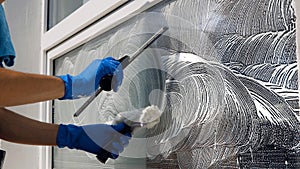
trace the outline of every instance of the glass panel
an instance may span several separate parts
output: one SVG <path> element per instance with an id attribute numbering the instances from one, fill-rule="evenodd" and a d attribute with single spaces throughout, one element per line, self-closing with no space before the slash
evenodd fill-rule
<path id="1" fill-rule="evenodd" d="M 296 50 L 296 29 L 294 9 L 290 0 L 279 1 L 259 0 L 218 1 L 212 0 L 188 1 L 184 0 L 165 1 L 146 12 L 138 15 L 129 21 L 92 40 L 86 44 L 54 61 L 55 76 L 67 73 L 78 74 L 94 59 L 109 56 L 119 58 L 126 54 L 131 54 L 139 47 L 155 32 L 164 26 L 170 27 L 168 31 L 125 69 L 123 83 L 118 93 L 108 92 L 102 92 L 98 98 L 76 119 L 71 116 L 86 100 L 62 101 L 55 100 L 54 105 L 54 122 L 82 124 L 112 122 L 119 113 L 129 112 L 133 116 L 142 114 L 133 114 L 134 110 L 153 105 L 158 106 L 162 112 L 159 123 L 150 129 L 136 129 L 129 145 L 116 161 L 111 160 L 105 165 L 98 162 L 93 155 L 82 152 L 65 149 L 54 149 L 54 167 L 59 169 L 68 168 L 137 168 L 263 168 L 299 168 L 300 149 L 299 144 L 300 126 L 299 117 L 298 73 Z"/>
<path id="2" fill-rule="evenodd" d="M 80 7 L 89 0 L 48 0 L 48 30 L 50 29 L 73 12 Z"/>
<path id="3" fill-rule="evenodd" d="M 119 39 L 118 36 L 127 34 L 130 29 L 129 25 L 123 25 L 107 33 L 68 53 L 54 61 L 54 75 L 59 75 L 67 73 L 76 75 L 81 72 L 92 60 L 110 55 L 116 58 L 120 57 L 128 53 L 131 53 L 144 43 L 146 38 L 153 34 L 153 32 L 147 32 L 144 34 L 137 33 L 139 34 L 132 33 L 130 37 L 124 37 L 124 39 Z M 129 94 L 125 89 L 120 89 L 118 93 L 108 92 L 102 92 L 82 114 L 77 118 L 73 118 L 73 114 L 86 100 L 86 98 L 72 101 L 64 101 L 54 100 L 54 108 L 53 121 L 58 124 L 63 123 L 74 123 L 79 125 L 110 122 L 115 118 L 117 113 L 144 107 L 150 104 L 149 101 L 140 98 L 136 98 L 136 95 Z M 96 160 L 95 156 L 84 152 L 74 150 L 53 148 L 53 167 L 61 169 L 68 168 L 107 168 L 118 168 L 122 167 L 131 168 L 137 168 L 141 169 L 146 167 L 146 159 L 139 150 L 145 150 L 145 140 L 140 140 L 129 148 L 115 161 L 108 161 L 108 164 L 102 164 Z M 160 66 L 159 59 L 154 57 L 160 55 L 156 49 L 152 49 L 147 52 L 149 57 L 148 60 L 146 55 L 141 56 L 150 68 L 145 70 L 144 73 L 137 76 L 141 76 L 150 75 L 161 79 L 161 74 L 158 68 Z M 131 76 L 125 76 L 123 87 L 128 86 L 133 93 L 138 91 L 136 88 L 136 84 L 130 81 Z M 162 80 L 156 80 L 158 81 L 152 84 L 156 88 L 161 89 L 163 85 L 159 83 Z M 144 131 L 140 131 L 135 134 L 135 137 L 143 137 Z M 135 44 L 136 47 L 128 48 L 128 43 Z M 154 102 L 159 102 L 161 96 L 158 96 Z M 127 74 L 133 74 L 133 70 L 129 69 Z M 125 97 L 123 102 L 120 97 L 122 95 Z M 121 30 L 119 33 L 115 34 L 115 30 Z M 128 99 L 129 103 L 125 100 Z"/>

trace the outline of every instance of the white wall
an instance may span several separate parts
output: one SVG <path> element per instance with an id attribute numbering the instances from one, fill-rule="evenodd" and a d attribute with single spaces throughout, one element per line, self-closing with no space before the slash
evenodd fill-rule
<path id="1" fill-rule="evenodd" d="M 4 5 L 5 5 L 6 14 L 11 33 L 12 38 L 15 48 L 17 54 L 16 63 L 13 69 L 20 71 L 34 73 L 42 73 L 40 68 L 41 62 L 40 39 L 42 30 L 41 27 L 42 20 L 41 16 L 42 12 L 42 0 L 7 0 Z M 39 147 L 35 146 L 31 146 L 8 143 L 9 142 L 2 142 L 2 149 L 6 150 L 6 158 L 4 164 L 4 169 L 39 169 Z M 16 112 L 31 118 L 38 119 L 40 118 L 39 115 L 41 107 L 40 104 L 30 104 L 32 105 L 21 106 L 10 108 Z"/>

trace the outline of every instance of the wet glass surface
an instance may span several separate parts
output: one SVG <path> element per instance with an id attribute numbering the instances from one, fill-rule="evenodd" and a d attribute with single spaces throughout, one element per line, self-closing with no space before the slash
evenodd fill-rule
<path id="1" fill-rule="evenodd" d="M 78 74 L 94 59 L 109 56 L 120 58 L 126 54 L 131 54 L 136 50 L 152 35 L 163 26 L 169 27 L 168 31 L 159 39 L 139 56 L 124 72 L 124 81 L 118 93 L 104 92 L 76 119 L 71 116 L 86 100 L 85 98 L 73 101 L 54 101 L 54 123 L 63 123 L 87 124 L 112 122 L 119 112 L 132 111 L 152 105 L 158 106 L 163 113 L 160 119 L 160 123 L 150 129 L 143 129 L 136 131 L 129 145 L 116 161 L 111 160 L 105 165 L 99 163 L 93 155 L 66 149 L 54 149 L 54 168 L 81 168 L 86 165 L 90 168 L 218 168 L 224 167 L 235 168 L 299 168 L 300 133 L 299 112 L 298 73 L 296 50 L 296 29 L 294 9 L 291 0 L 218 0 L 202 0 L 196 1 L 172 0 L 161 3 L 146 12 L 140 14 L 129 21 L 100 36 L 77 49 L 55 60 L 55 75 L 68 73 L 73 74 Z"/>

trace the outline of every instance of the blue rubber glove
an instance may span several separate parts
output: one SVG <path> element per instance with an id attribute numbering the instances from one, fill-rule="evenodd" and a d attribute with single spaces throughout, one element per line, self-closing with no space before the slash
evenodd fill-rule
<path id="1" fill-rule="evenodd" d="M 65 93 L 64 97 L 60 98 L 60 100 L 71 99 L 75 99 L 88 96 L 94 93 L 99 87 L 100 82 L 103 77 L 107 75 L 113 75 L 115 80 L 112 87 L 113 91 L 117 91 L 119 86 L 121 85 L 123 78 L 123 73 L 122 66 L 119 61 L 118 61 L 111 57 L 108 57 L 104 59 L 97 59 L 92 62 L 87 68 L 78 75 L 77 76 L 73 76 L 68 74 L 67 75 L 57 76 L 60 78 L 64 81 L 65 85 Z"/>
<path id="2" fill-rule="evenodd" d="M 116 125 L 97 124 L 82 126 L 76 126 L 71 124 L 69 125 L 65 125 L 61 124 L 59 127 L 56 141 L 59 148 L 67 147 L 73 149 L 83 150 L 90 153 L 97 154 L 104 149 L 111 153 L 109 158 L 116 159 L 121 152 L 123 151 L 125 146 L 127 146 L 131 137 L 130 130 L 124 134 L 120 133 L 123 129 L 124 130 L 126 125 L 124 123 L 120 123 Z"/>

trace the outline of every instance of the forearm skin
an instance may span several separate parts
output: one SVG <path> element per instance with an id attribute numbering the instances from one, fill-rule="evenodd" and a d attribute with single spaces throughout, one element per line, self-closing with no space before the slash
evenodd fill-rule
<path id="1" fill-rule="evenodd" d="M 53 76 L 42 75 L 36 74 L 24 73 L 2 68 L 0 68 L 0 107 L 4 107 L 20 105 L 55 99 L 60 98 L 64 96 L 65 89 L 64 82 L 60 78 Z"/>
<path id="2" fill-rule="evenodd" d="M 33 145 L 47 145 L 52 146 L 56 145 L 56 138 L 58 129 L 58 125 L 57 124 L 53 124 L 41 122 L 23 116 L 11 111 L 4 108 L 0 108 L 0 120 L 1 118 L 0 127 L 0 138 L 7 141 L 17 143 Z"/>

